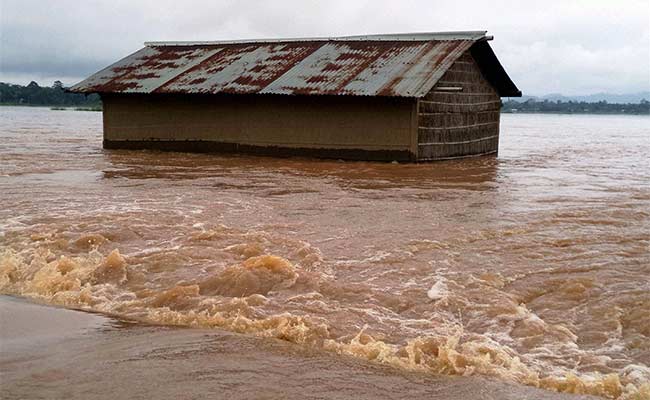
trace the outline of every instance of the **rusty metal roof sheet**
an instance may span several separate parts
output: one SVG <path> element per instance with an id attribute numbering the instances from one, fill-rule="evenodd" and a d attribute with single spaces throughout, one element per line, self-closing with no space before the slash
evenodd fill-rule
<path id="1" fill-rule="evenodd" d="M 143 48 L 72 87 L 70 91 L 84 93 L 186 93 L 215 94 L 219 93 L 242 94 L 332 95 L 422 97 L 427 93 L 455 60 L 475 43 L 486 39 L 484 31 L 455 32 L 357 36 L 334 38 L 255 40 L 220 42 L 150 42 Z"/>

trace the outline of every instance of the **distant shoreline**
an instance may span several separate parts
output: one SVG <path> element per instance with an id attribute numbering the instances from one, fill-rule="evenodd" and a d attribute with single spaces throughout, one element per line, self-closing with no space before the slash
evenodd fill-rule
<path id="1" fill-rule="evenodd" d="M 60 81 L 55 81 L 50 87 L 42 86 L 33 81 L 26 86 L 0 82 L 0 106 L 48 107 L 53 110 L 98 111 L 102 111 L 102 102 L 100 96 L 96 93 L 88 95 L 69 92 Z M 645 97 L 637 103 L 609 103 L 605 101 L 577 101 L 567 98 L 567 100 L 554 100 L 535 98 L 528 98 L 524 101 L 516 101 L 509 98 L 501 98 L 501 112 L 515 114 L 591 114 L 614 115 L 650 115 L 650 102 Z"/>
<path id="2" fill-rule="evenodd" d="M 0 106 L 7 106 L 48 107 L 55 110 L 102 111 L 101 97 L 97 94 L 86 95 L 68 92 L 60 81 L 55 81 L 51 87 L 39 86 L 37 82 L 33 81 L 25 86 L 0 82 Z M 554 100 L 539 98 L 528 98 L 517 101 L 509 98 L 502 98 L 501 113 L 565 114 L 632 115 L 650 115 L 650 102 L 644 97 L 639 102 L 625 103 L 609 103 L 605 101 L 596 101 L 574 100 L 569 98 Z"/>
<path id="3" fill-rule="evenodd" d="M 539 111 L 519 110 L 515 111 L 507 109 L 502 109 L 501 114 L 535 114 L 558 115 L 609 115 L 632 116 L 650 116 L 650 112 L 648 113 L 640 112 L 636 113 L 628 112 L 571 112 L 549 111 Z M 27 104 L 14 104 L 0 103 L 0 107 L 19 107 L 42 108 L 47 108 L 54 111 L 85 111 L 102 112 L 102 107 L 79 107 L 73 106 L 67 107 L 63 107 L 55 105 Z"/>
<path id="4" fill-rule="evenodd" d="M 650 113 L 645 113 L 641 112 L 637 113 L 625 112 L 571 112 L 549 111 L 521 111 L 501 110 L 501 114 L 535 114 L 558 115 L 608 115 L 631 116 L 650 116 Z"/>
<path id="5" fill-rule="evenodd" d="M 33 81 L 26 86 L 11 84 L 0 82 L 0 105 L 15 106 L 35 106 L 65 108 L 101 109 L 102 105 L 99 95 L 95 94 L 87 95 L 67 92 L 66 89 L 60 81 L 55 81 L 51 87 L 42 87 Z"/>
<path id="6" fill-rule="evenodd" d="M 605 101 L 594 102 L 576 101 L 551 101 L 547 100 L 539 101 L 530 99 L 524 102 L 520 102 L 511 100 L 502 101 L 501 113 L 539 113 L 562 114 L 585 114 L 608 115 L 650 115 L 650 101 L 642 100 L 638 103 L 609 103 Z"/>

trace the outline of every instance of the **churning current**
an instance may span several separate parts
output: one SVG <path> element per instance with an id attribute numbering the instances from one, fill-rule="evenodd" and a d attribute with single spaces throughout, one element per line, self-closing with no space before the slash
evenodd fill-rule
<path id="1" fill-rule="evenodd" d="M 406 369 L 440 374 L 479 375 L 563 392 L 597 394 L 606 398 L 650 398 L 650 116 L 503 115 L 499 156 L 421 164 L 370 163 L 139 151 L 102 151 L 100 113 L 5 107 L 0 109 L 0 292 L 151 323 L 216 328 L 285 340 Z"/>

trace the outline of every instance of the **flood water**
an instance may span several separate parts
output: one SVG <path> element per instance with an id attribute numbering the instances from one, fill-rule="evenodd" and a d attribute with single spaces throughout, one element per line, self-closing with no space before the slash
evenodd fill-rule
<path id="1" fill-rule="evenodd" d="M 594 394 L 608 398 L 650 398 L 650 116 L 502 115 L 500 156 L 424 164 L 371 163 L 135 151 L 101 150 L 101 113 L 0 107 L 0 293 L 30 297 L 46 303 L 100 312 L 145 323 L 210 328 L 284 340 L 310 348 L 433 375 L 476 375 L 500 382 L 513 382 L 561 392 Z"/>

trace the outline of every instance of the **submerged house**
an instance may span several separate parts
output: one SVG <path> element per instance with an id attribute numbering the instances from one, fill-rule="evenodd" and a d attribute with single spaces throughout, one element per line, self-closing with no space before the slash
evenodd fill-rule
<path id="1" fill-rule="evenodd" d="M 346 159 L 424 161 L 497 153 L 499 139 L 500 97 L 522 96 L 505 71 L 487 42 L 492 39 L 483 31 L 358 36 L 333 38 L 257 40 L 213 42 L 154 42 L 72 87 L 70 91 L 80 93 L 99 93 L 103 102 L 104 148 L 247 152 L 260 154 L 297 155 Z"/>

